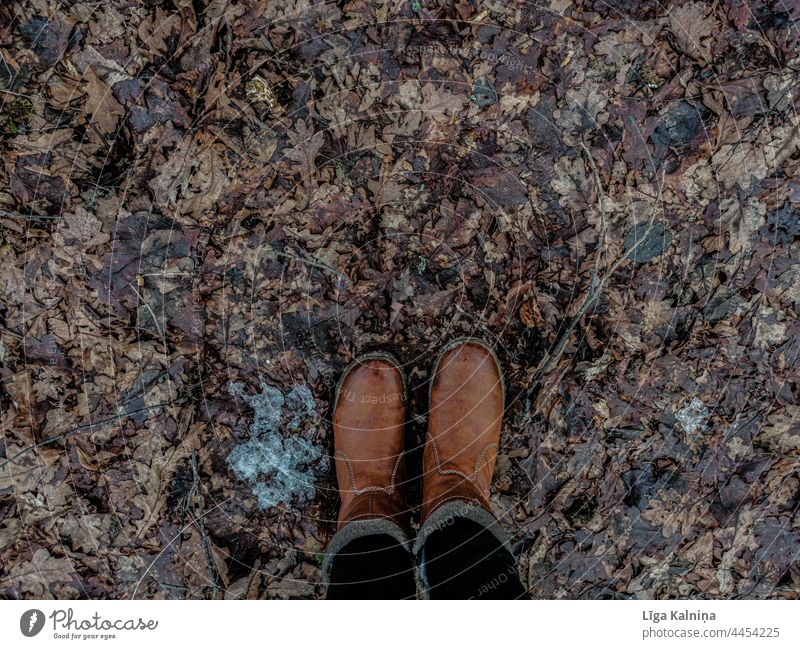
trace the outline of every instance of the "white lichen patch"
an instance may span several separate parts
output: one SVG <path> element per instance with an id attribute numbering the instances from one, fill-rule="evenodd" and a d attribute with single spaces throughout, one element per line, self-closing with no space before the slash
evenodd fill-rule
<path id="1" fill-rule="evenodd" d="M 709 411 L 703 402 L 695 396 L 684 407 L 675 414 L 675 418 L 678 422 L 683 430 L 688 434 L 692 434 L 705 431 L 707 428 L 707 421 L 709 417 Z"/>
<path id="2" fill-rule="evenodd" d="M 261 382 L 261 393 L 250 396 L 244 393 L 244 385 L 236 383 L 229 384 L 229 393 L 246 401 L 254 411 L 254 417 L 250 429 L 250 439 L 240 444 L 232 450 L 227 459 L 229 465 L 237 477 L 249 485 L 261 508 L 267 509 L 282 503 L 288 506 L 294 501 L 305 503 L 315 498 L 315 467 L 325 471 L 326 458 L 321 449 L 307 438 L 311 431 L 315 410 L 314 399 L 307 385 L 295 385 L 285 396 L 280 390 Z"/>

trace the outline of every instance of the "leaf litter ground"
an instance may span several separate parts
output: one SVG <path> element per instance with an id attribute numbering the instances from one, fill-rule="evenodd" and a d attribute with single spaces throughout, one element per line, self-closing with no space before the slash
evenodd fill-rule
<path id="1" fill-rule="evenodd" d="M 340 370 L 360 351 L 383 348 L 403 357 L 411 382 L 410 468 L 419 471 L 429 362 L 440 344 L 465 333 L 490 339 L 503 360 L 508 386 L 507 415 L 492 495 L 532 595 L 546 598 L 797 597 L 800 590 L 798 374 L 800 274 L 799 3 L 728 0 L 716 3 L 601 0 L 383 3 L 234 0 L 110 2 L 15 0 L 0 7 L 0 136 L 3 148 L 0 259 L 0 405 L 0 587 L 3 597 L 188 598 L 320 597 L 320 559 L 334 530 L 337 502 L 331 465 L 330 399 Z"/>

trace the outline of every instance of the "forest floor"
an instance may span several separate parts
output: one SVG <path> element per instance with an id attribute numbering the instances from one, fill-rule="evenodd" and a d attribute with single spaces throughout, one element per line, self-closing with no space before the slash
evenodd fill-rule
<path id="1" fill-rule="evenodd" d="M 0 423 L 0 596 L 8 598 L 320 598 L 320 565 L 337 513 L 330 419 L 331 386 L 355 354 L 380 347 L 403 358 L 410 380 L 409 467 L 418 473 L 430 360 L 443 342 L 467 333 L 491 340 L 503 362 L 508 387 L 507 414 L 492 495 L 532 596 L 544 598 L 797 597 L 800 592 L 800 433 L 798 399 L 800 267 L 800 3 L 796 0 L 645 1 L 629 0 L 314 2 L 307 0 L 12 0 L 0 6 Z"/>

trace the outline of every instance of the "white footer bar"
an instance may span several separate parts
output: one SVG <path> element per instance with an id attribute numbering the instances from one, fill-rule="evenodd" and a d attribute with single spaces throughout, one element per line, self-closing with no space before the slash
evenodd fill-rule
<path id="1" fill-rule="evenodd" d="M 403 649 L 440 643 L 447 649 L 578 647 L 708 646 L 727 647 L 800 647 L 800 603 L 793 601 L 594 601 L 441 602 L 157 601 L 8 601 L 0 603 L 0 634 L 6 647 L 86 646 L 99 643 L 109 647 L 192 646 L 217 649 L 286 647 Z"/>

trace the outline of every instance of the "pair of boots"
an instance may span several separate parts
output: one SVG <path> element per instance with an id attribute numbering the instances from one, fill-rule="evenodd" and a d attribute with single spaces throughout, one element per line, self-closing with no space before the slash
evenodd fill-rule
<path id="1" fill-rule="evenodd" d="M 406 475 L 403 457 L 407 391 L 405 377 L 395 358 L 385 353 L 368 353 L 357 358 L 345 371 L 337 387 L 333 416 L 336 473 L 341 501 L 337 531 L 328 548 L 323 568 L 330 598 L 334 588 L 339 596 L 375 593 L 374 589 L 340 589 L 330 576 L 358 570 L 342 567 L 372 562 L 373 568 L 361 573 L 361 581 L 377 580 L 405 591 L 409 576 L 398 577 L 403 561 L 396 555 L 411 552 L 416 559 L 420 585 L 424 591 L 430 589 L 427 555 L 434 551 L 442 558 L 435 572 L 440 575 L 445 564 L 463 564 L 460 573 L 484 575 L 470 578 L 478 589 L 487 572 L 474 569 L 487 556 L 503 556 L 501 572 L 518 584 L 513 560 L 499 523 L 490 511 L 489 491 L 497 454 L 503 416 L 504 386 L 499 362 L 492 349 L 478 339 L 466 338 L 451 342 L 439 354 L 432 372 L 429 393 L 428 433 L 424 447 L 421 526 L 413 547 L 405 491 Z M 382 562 L 395 562 L 388 576 L 374 577 Z M 436 580 L 460 583 L 458 574 L 452 580 L 439 576 Z M 477 592 L 463 592 L 464 597 L 479 596 Z M 383 597 L 401 596 L 386 592 Z"/>

